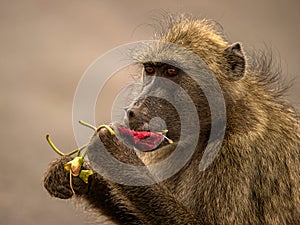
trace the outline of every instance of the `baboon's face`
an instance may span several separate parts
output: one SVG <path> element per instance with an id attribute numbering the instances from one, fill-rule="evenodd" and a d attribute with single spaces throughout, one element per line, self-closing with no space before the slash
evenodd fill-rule
<path id="1" fill-rule="evenodd" d="M 212 116 L 209 102 L 200 86 L 203 86 L 206 90 L 210 90 L 208 93 L 211 100 L 221 104 L 225 101 L 226 106 L 230 105 L 230 99 L 236 99 L 229 83 L 240 79 L 244 76 L 246 63 L 240 43 L 234 43 L 226 48 L 212 60 L 209 55 L 205 55 L 205 51 L 199 50 L 204 60 L 199 60 L 200 56 L 195 57 L 195 54 L 191 52 L 172 45 L 160 45 L 149 48 L 149 52 L 144 50 L 142 60 L 149 58 L 153 61 L 143 63 L 144 70 L 143 73 L 143 87 L 140 93 L 134 102 L 128 108 L 126 112 L 125 120 L 130 129 L 137 131 L 154 131 L 158 132 L 167 129 L 168 131 L 167 136 L 174 141 L 182 140 L 180 136 L 184 133 L 185 137 L 198 135 L 201 139 L 205 140 L 209 135 L 212 124 Z M 215 125 L 222 124 L 226 114 L 221 111 L 214 119 Z M 218 91 L 211 76 L 215 76 L 220 84 L 222 90 L 221 94 L 214 96 Z M 200 133 L 197 132 L 200 126 Z M 172 66 L 177 64 L 178 67 Z"/>
<path id="2" fill-rule="evenodd" d="M 143 88 L 134 102 L 130 105 L 126 111 L 125 120 L 130 129 L 137 131 L 146 131 L 159 132 L 166 129 L 168 130 L 167 136 L 174 141 L 179 140 L 181 129 L 181 119 L 179 115 L 187 117 L 190 112 L 187 107 L 185 107 L 186 102 L 185 97 L 182 93 L 183 89 L 191 98 L 194 106 L 200 105 L 200 97 L 202 94 L 200 88 L 195 83 L 194 81 L 181 70 L 171 65 L 163 63 L 151 63 L 143 63 Z M 181 107 L 180 113 L 178 107 L 176 110 L 176 101 Z M 160 146 L 167 144 L 166 140 Z"/>

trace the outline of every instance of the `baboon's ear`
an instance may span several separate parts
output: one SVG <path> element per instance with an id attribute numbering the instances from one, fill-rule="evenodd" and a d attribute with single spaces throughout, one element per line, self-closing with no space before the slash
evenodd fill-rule
<path id="1" fill-rule="evenodd" d="M 239 79 L 243 77 L 244 76 L 246 64 L 245 59 L 242 48 L 240 43 L 235 43 L 231 45 L 224 50 L 224 54 L 227 64 L 226 72 L 234 79 Z"/>

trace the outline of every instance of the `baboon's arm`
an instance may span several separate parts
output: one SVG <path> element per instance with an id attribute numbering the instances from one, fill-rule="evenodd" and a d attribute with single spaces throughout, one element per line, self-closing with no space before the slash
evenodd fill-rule
<path id="1" fill-rule="evenodd" d="M 149 186 L 130 186 L 113 183 L 94 171 L 94 173 L 90 176 L 87 184 L 77 177 L 73 177 L 73 188 L 77 196 L 85 199 L 91 206 L 105 215 L 113 221 L 119 224 L 204 224 L 184 207 L 182 203 L 178 202 L 166 188 L 160 184 L 156 184 Z M 58 159 L 51 164 L 44 178 L 44 185 L 50 194 L 55 197 L 64 199 L 71 198 L 73 194 L 70 185 L 70 178 L 69 173 L 65 170 L 63 165 L 72 159 L 68 157 L 64 157 Z M 116 138 L 109 135 L 109 132 L 98 132 L 101 139 L 105 145 L 106 149 L 112 153 L 115 158 L 137 165 L 143 165 L 142 161 L 137 157 L 133 149 L 128 148 L 118 142 Z M 90 168 L 89 164 L 85 163 L 83 169 Z"/>

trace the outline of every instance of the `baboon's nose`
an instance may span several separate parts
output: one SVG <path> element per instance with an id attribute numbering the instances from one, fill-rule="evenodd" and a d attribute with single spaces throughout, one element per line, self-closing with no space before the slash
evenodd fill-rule
<path id="1" fill-rule="evenodd" d="M 131 108 L 130 109 L 126 109 L 126 111 L 128 119 L 135 117 L 136 113 L 135 114 L 135 109 Z"/>

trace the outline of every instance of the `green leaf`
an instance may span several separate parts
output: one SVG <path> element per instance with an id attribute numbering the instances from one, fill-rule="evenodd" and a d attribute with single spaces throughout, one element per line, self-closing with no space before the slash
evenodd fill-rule
<path id="1" fill-rule="evenodd" d="M 81 170 L 80 174 L 79 175 L 80 180 L 81 179 L 86 183 L 88 183 L 88 177 L 93 174 L 93 171 L 91 170 Z"/>

